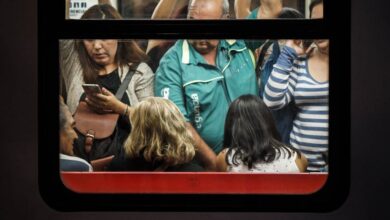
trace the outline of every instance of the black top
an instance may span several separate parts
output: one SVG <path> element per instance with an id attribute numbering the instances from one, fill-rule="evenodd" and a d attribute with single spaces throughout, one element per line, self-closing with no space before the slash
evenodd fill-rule
<path id="1" fill-rule="evenodd" d="M 143 158 L 140 157 L 136 158 L 114 158 L 113 160 L 108 168 L 109 171 L 153 171 L 160 167 L 161 163 L 154 163 L 148 162 L 142 157 Z M 204 171 L 204 170 L 200 165 L 190 162 L 191 163 L 182 164 L 174 166 L 169 167 L 162 171 L 175 172 L 195 172 Z"/>

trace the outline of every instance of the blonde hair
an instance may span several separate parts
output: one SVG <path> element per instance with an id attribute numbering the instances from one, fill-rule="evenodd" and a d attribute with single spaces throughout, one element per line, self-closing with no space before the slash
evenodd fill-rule
<path id="1" fill-rule="evenodd" d="M 140 157 L 144 157 L 147 162 L 157 162 L 161 163 L 165 170 L 166 167 L 186 163 L 192 160 L 195 155 L 195 151 L 194 142 L 190 133 L 186 127 L 184 118 L 177 106 L 169 100 L 157 97 L 149 97 L 138 104 L 130 115 L 130 119 L 132 126 L 132 130 L 124 145 L 125 155 L 131 158 Z"/>

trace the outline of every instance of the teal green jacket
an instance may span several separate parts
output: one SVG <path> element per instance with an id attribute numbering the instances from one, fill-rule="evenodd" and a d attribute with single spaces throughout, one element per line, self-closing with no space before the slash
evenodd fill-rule
<path id="1" fill-rule="evenodd" d="M 178 40 L 175 45 L 168 50 L 161 60 L 155 75 L 155 95 L 167 98 L 174 102 L 179 108 L 186 120 L 192 124 L 202 138 L 215 153 L 219 153 L 222 150 L 225 119 L 229 105 L 233 100 L 244 94 L 249 94 L 258 95 L 258 90 L 254 68 L 254 60 L 251 51 L 247 49 L 243 41 L 233 40 L 221 40 L 218 46 L 217 51 L 216 66 L 209 65 L 201 55 L 189 44 L 187 40 Z"/>

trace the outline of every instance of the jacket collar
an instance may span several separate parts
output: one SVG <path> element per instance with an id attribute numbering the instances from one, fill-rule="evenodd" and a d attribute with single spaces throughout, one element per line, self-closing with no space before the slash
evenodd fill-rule
<path id="1" fill-rule="evenodd" d="M 188 40 L 183 40 L 182 45 L 182 53 L 181 62 L 184 64 L 192 64 L 205 63 L 204 58 L 189 44 Z M 245 45 L 241 44 L 236 40 L 231 39 L 233 40 L 220 40 L 219 44 L 217 49 L 220 50 L 224 48 L 230 51 L 233 50 L 241 50 L 245 49 Z"/>

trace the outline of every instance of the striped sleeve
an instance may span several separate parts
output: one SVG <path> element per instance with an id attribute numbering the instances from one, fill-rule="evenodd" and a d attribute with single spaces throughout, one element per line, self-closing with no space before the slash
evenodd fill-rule
<path id="1" fill-rule="evenodd" d="M 264 101 L 266 105 L 272 109 L 279 109 L 287 105 L 291 101 L 293 94 L 294 89 L 297 79 L 297 75 L 293 71 L 293 63 L 297 56 L 295 50 L 289 47 L 285 46 L 282 50 L 280 55 L 275 65 L 268 81 L 265 87 Z"/>

